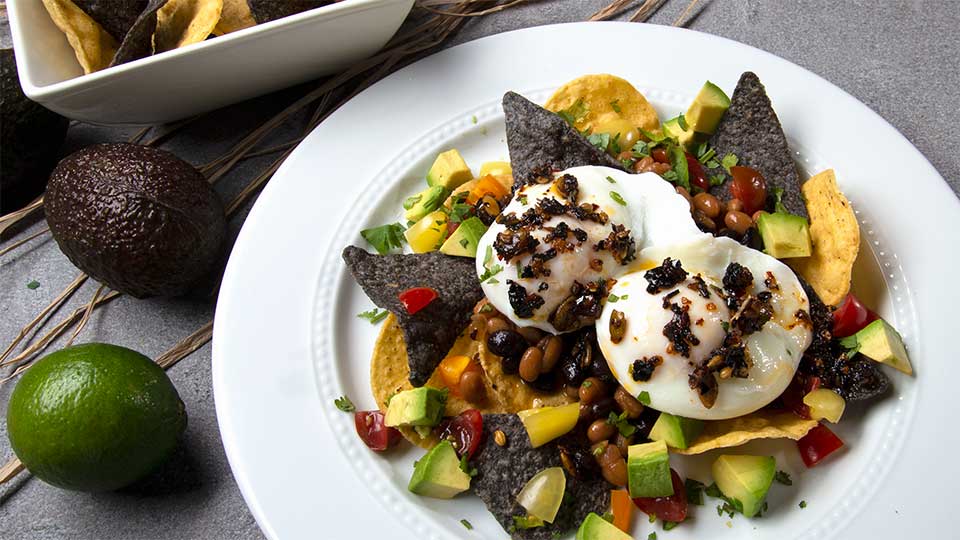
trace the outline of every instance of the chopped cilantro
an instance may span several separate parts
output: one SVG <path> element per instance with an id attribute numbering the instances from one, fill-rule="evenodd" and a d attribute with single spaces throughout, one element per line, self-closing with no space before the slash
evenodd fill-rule
<path id="1" fill-rule="evenodd" d="M 601 445 L 597 445 L 596 447 L 591 450 L 592 454 L 595 456 L 599 456 L 603 453 L 604 449 Z"/>
<path id="2" fill-rule="evenodd" d="M 617 113 L 621 113 L 621 109 L 618 102 L 620 100 L 616 99 L 618 100 L 611 101 L 610 104 L 611 108 Z"/>
<path id="3" fill-rule="evenodd" d="M 606 176 L 606 180 L 610 183 L 616 183 L 616 180 L 614 179 L 610 176 Z"/>
<path id="4" fill-rule="evenodd" d="M 703 491 L 705 487 L 701 482 L 691 478 L 687 478 L 684 483 L 687 496 L 687 503 L 698 505 L 703 505 Z"/>
<path id="5" fill-rule="evenodd" d="M 558 112 L 557 114 L 572 126 L 584 116 L 587 114 L 588 110 L 582 98 L 581 98 L 569 107 Z"/>
<path id="6" fill-rule="evenodd" d="M 519 198 L 517 199 L 522 203 L 520 204 L 527 205 L 528 203 L 528 199 L 526 195 L 521 195 L 517 197 Z"/>
<path id="7" fill-rule="evenodd" d="M 472 525 L 469 521 L 465 519 L 461 519 L 460 522 L 467 530 L 473 530 L 473 526 Z"/>
<path id="8" fill-rule="evenodd" d="M 355 405 L 352 402 L 347 396 L 342 396 L 334 400 L 335 406 L 340 410 L 347 413 L 354 412 L 356 409 Z"/>
<path id="9" fill-rule="evenodd" d="M 623 437 L 628 438 L 632 436 L 636 431 L 636 427 L 629 423 L 626 410 L 618 416 L 615 412 L 610 412 L 607 421 L 607 423 L 617 428 L 619 432 Z"/>
<path id="10" fill-rule="evenodd" d="M 467 455 L 465 453 L 461 458 L 459 464 L 460 469 L 465 473 L 471 477 L 475 477 L 478 473 L 478 470 L 470 465 L 467 459 Z"/>
<path id="11" fill-rule="evenodd" d="M 625 294 L 620 296 L 620 299 L 625 300 L 629 298 L 629 294 Z"/>
<path id="12" fill-rule="evenodd" d="M 597 148 L 605 152 L 607 152 L 610 147 L 612 138 L 609 133 L 593 133 L 587 136 L 587 140 L 593 145 Z"/>
<path id="13" fill-rule="evenodd" d="M 656 514 L 650 514 L 648 517 L 649 524 L 650 523 L 655 523 L 656 519 L 657 519 Z"/>
<path id="14" fill-rule="evenodd" d="M 610 198 L 615 202 L 623 206 L 626 206 L 626 202 L 620 194 L 614 191 L 610 191 Z"/>
<path id="15" fill-rule="evenodd" d="M 726 181 L 726 177 L 722 174 L 717 174 L 709 176 L 709 181 L 711 186 L 720 186 Z"/>
<path id="16" fill-rule="evenodd" d="M 705 488 L 704 493 L 709 496 L 715 498 L 720 498 L 724 497 L 715 482 Z"/>
<path id="17" fill-rule="evenodd" d="M 374 308 L 371 310 L 362 312 L 357 315 L 359 319 L 360 318 L 368 320 L 372 324 L 376 324 L 380 322 L 388 316 L 389 312 L 386 310 L 379 310 L 378 308 Z"/>
<path id="18" fill-rule="evenodd" d="M 647 540 L 657 540 L 657 534 L 655 531 L 648 534 Z"/>
<path id="19" fill-rule="evenodd" d="M 651 132 L 641 129 L 640 130 L 641 134 L 654 144 L 648 146 L 656 146 L 656 144 L 663 142 L 669 138 L 663 131 L 659 132 Z"/>
<path id="20" fill-rule="evenodd" d="M 687 123 L 685 119 L 685 115 L 684 114 L 680 114 L 677 118 L 678 124 L 681 130 L 686 131 L 689 129 L 689 125 Z"/>
<path id="21" fill-rule="evenodd" d="M 31 290 L 35 290 L 40 287 L 40 283 L 39 282 L 35 280 L 31 280 L 26 286 L 27 288 Z"/>
<path id="22" fill-rule="evenodd" d="M 729 331 L 729 323 L 726 321 L 721 321 L 721 325 L 725 333 Z"/>
<path id="23" fill-rule="evenodd" d="M 785 206 L 783 205 L 782 200 L 784 189 L 781 187 L 773 187 L 772 192 L 775 203 L 775 212 L 789 214 L 789 212 Z"/>
<path id="24" fill-rule="evenodd" d="M 522 277 L 522 267 L 520 262 L 519 261 L 515 264 L 517 279 L 521 279 Z"/>
<path id="25" fill-rule="evenodd" d="M 690 189 L 689 172 L 685 154 L 683 148 L 677 145 L 670 145 L 666 151 L 670 160 L 672 169 L 677 174 L 676 183 L 688 190 Z"/>
<path id="26" fill-rule="evenodd" d="M 775 473 L 774 480 L 781 484 L 788 486 L 792 486 L 793 484 L 792 480 L 789 474 L 784 471 L 779 470 Z"/>
<path id="27" fill-rule="evenodd" d="M 730 174 L 730 169 L 738 164 L 738 158 L 735 154 L 729 153 L 721 159 L 721 164 L 726 171 Z"/>
<path id="28" fill-rule="evenodd" d="M 581 386 L 586 389 L 591 387 L 593 383 L 589 380 L 587 380 L 583 382 Z"/>
<path id="29" fill-rule="evenodd" d="M 634 163 L 632 159 L 628 158 L 625 158 L 620 160 L 621 165 L 626 169 L 628 169 L 628 170 L 632 168 Z"/>
<path id="30" fill-rule="evenodd" d="M 477 124 L 478 122 L 477 116 L 475 115 L 474 114 L 471 118 L 471 122 L 474 124 Z"/>
<path id="31" fill-rule="evenodd" d="M 500 282 L 497 280 L 493 279 L 493 277 L 502 271 L 503 267 L 499 264 L 489 265 L 492 261 L 492 246 L 488 245 L 485 254 L 483 265 L 485 271 L 479 276 L 479 280 L 493 285 Z"/>
<path id="32" fill-rule="evenodd" d="M 805 500 L 801 500 L 799 504 L 799 506 L 801 509 L 806 508 L 807 504 Z"/>
<path id="33" fill-rule="evenodd" d="M 676 522 L 668 521 L 664 521 L 662 526 L 664 531 L 669 531 L 675 528 L 680 523 Z"/>
<path id="34" fill-rule="evenodd" d="M 643 404 L 643 405 L 648 406 L 650 405 L 651 401 L 649 394 L 647 391 L 641 391 L 638 395 L 637 399 Z"/>
<path id="35" fill-rule="evenodd" d="M 650 150 L 647 143 L 641 140 L 642 141 L 637 141 L 631 149 L 631 152 L 634 158 L 640 158 L 649 156 Z"/>
<path id="36" fill-rule="evenodd" d="M 385 254 L 395 248 L 401 248 L 403 241 L 403 237 L 404 227 L 398 223 L 395 223 L 362 230 L 361 235 L 366 241 L 374 247 L 379 254 Z"/>
<path id="37" fill-rule="evenodd" d="M 613 303 L 617 302 L 621 298 L 617 295 L 612 293 L 608 295 L 607 300 L 608 302 Z"/>

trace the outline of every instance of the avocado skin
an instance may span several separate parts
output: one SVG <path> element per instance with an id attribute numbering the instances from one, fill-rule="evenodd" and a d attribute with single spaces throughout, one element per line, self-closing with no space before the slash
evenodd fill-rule
<path id="1" fill-rule="evenodd" d="M 19 82 L 13 49 L 1 49 L 0 55 L 0 143 L 0 214 L 6 214 L 24 206 L 43 192 L 48 175 L 55 165 L 69 124 L 67 119 L 30 100 L 23 93 Z"/>
<path id="2" fill-rule="evenodd" d="M 79 269 L 115 290 L 137 297 L 180 295 L 207 273 L 220 257 L 225 236 L 226 221 L 222 203 L 201 174 L 192 165 L 165 151 L 128 143 L 111 143 L 87 147 L 63 159 L 51 174 L 45 197 L 45 208 L 49 227 L 61 250 Z"/>

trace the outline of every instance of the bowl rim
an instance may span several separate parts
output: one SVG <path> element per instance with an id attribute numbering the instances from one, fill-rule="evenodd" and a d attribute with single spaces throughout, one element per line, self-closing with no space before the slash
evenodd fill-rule
<path id="1" fill-rule="evenodd" d="M 108 85 L 115 79 L 135 75 L 151 66 L 182 61 L 184 57 L 214 55 L 225 49 L 244 42 L 265 38 L 292 27 L 298 27 L 375 9 L 399 0 L 341 0 L 330 4 L 233 32 L 174 50 L 164 52 L 87 74 L 44 85 L 35 83 L 33 64 L 26 60 L 27 55 L 15 55 L 20 83 L 25 95 L 31 99 L 41 102 L 65 93 L 81 93 Z M 27 25 L 19 8 L 21 0 L 9 0 L 7 4 L 9 21 L 14 50 L 23 50 L 28 47 L 29 37 L 24 30 Z M 412 10 L 413 0 L 407 0 Z"/>

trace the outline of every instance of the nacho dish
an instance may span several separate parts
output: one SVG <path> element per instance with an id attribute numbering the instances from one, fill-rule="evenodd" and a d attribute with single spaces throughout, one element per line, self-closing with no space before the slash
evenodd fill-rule
<path id="1" fill-rule="evenodd" d="M 562 85 L 542 107 L 511 91 L 502 98 L 510 162 L 483 162 L 476 174 L 455 148 L 441 152 L 427 172 L 425 186 L 397 206 L 397 222 L 367 229 L 341 254 L 348 270 L 376 308 L 359 315 L 381 327 L 370 365 L 371 389 L 379 410 L 357 411 L 346 395 L 335 405 L 354 415 L 357 434 L 372 451 L 383 452 L 405 440 L 424 449 L 411 474 L 408 490 L 420 496 L 446 499 L 476 494 L 513 539 L 537 540 L 571 536 L 586 540 L 634 539 L 632 513 L 635 507 L 666 530 L 682 525 L 708 497 L 716 498 L 717 513 L 757 518 L 769 509 L 765 498 L 773 483 L 792 483 L 773 455 L 749 455 L 736 447 L 757 439 L 792 439 L 806 468 L 818 465 L 845 445 L 828 427 L 841 421 L 847 402 L 873 403 L 891 389 L 889 368 L 913 374 L 900 334 L 849 292 L 860 240 L 857 220 L 831 169 L 802 179 L 779 120 L 758 76 L 746 71 L 731 94 L 707 81 L 684 114 L 665 120 L 629 82 L 612 75 L 587 75 Z M 682 478 L 671 465 L 712 450 L 711 478 Z"/>
<path id="2" fill-rule="evenodd" d="M 85 74 L 201 42 L 209 38 L 219 36 L 333 3 L 338 0 L 41 0 L 56 27 L 65 35 Z"/>

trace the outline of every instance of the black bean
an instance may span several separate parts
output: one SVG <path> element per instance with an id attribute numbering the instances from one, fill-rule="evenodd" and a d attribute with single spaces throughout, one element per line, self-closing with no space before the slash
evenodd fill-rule
<path id="1" fill-rule="evenodd" d="M 512 330 L 505 329 L 498 330 L 490 334 L 487 339 L 487 348 L 494 354 L 501 357 L 516 356 L 519 358 L 524 352 L 528 346 L 527 341 L 518 333 Z"/>
<path id="2" fill-rule="evenodd" d="M 501 358 L 501 367 L 502 371 L 506 374 L 516 374 L 519 372 L 519 368 L 521 356 L 517 355 L 518 356 L 505 356 Z"/>

